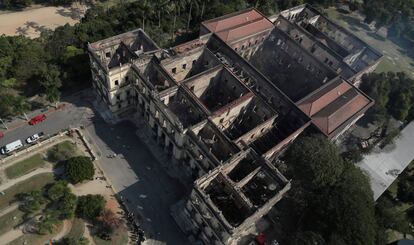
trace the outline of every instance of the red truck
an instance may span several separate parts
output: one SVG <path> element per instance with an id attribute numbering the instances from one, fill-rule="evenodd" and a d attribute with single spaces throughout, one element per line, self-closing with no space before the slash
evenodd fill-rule
<path id="1" fill-rule="evenodd" d="M 38 115 L 30 119 L 29 124 L 30 125 L 34 125 L 39 123 L 45 120 L 46 119 L 46 115 L 44 114 L 40 114 L 42 115 Z"/>

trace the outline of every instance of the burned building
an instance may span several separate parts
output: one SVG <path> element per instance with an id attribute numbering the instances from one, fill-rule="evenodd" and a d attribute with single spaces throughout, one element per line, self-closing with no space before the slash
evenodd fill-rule
<path id="1" fill-rule="evenodd" d="M 360 118 L 374 102 L 357 88 L 361 75 L 374 69 L 381 55 L 345 30 L 332 23 L 307 4 L 280 13 L 273 23 L 255 9 L 249 9 L 204 22 L 201 27 L 200 36 L 196 39 L 163 51 L 140 29 L 93 43 L 88 45 L 94 88 L 98 97 L 111 113 L 120 117 L 134 110 L 146 122 L 157 142 L 172 159 L 171 163 L 195 183 L 190 196 L 175 206 L 177 222 L 193 241 L 205 244 L 235 244 L 243 237 L 254 231 L 255 226 L 290 187 L 290 182 L 271 164 L 294 139 L 312 124 L 328 137 L 334 139 Z"/>
<path id="2" fill-rule="evenodd" d="M 360 84 L 362 75 L 373 71 L 379 63 L 382 55 L 350 32 L 331 21 L 309 5 L 305 4 L 281 12 L 273 22 L 262 16 L 254 9 L 250 9 L 211 20 L 202 23 L 202 33 L 210 32 L 214 33 L 270 80 L 272 84 L 284 93 L 302 109 L 304 101 L 314 100 L 324 104 L 325 109 L 317 114 L 303 111 L 312 118 L 313 125 L 330 139 L 335 139 L 360 118 L 374 102 L 357 88 Z M 252 29 L 244 30 L 242 26 L 250 26 L 256 22 L 257 33 Z M 343 94 L 342 87 L 348 87 L 347 94 Z M 270 23 L 273 24 L 273 28 L 268 28 Z M 339 82 L 342 86 L 336 86 Z"/>

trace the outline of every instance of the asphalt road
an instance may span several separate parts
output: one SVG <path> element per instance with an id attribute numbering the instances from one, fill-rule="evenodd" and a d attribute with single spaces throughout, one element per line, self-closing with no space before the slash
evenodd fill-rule
<path id="1" fill-rule="evenodd" d="M 35 125 L 30 125 L 27 123 L 25 123 L 20 127 L 16 129 L 5 131 L 4 137 L 0 139 L 0 147 L 19 139 L 23 142 L 30 136 L 40 132 L 44 132 L 45 136 L 54 134 L 71 126 L 77 126 L 84 123 L 87 123 L 89 119 L 93 114 L 92 110 L 88 107 L 84 106 L 78 106 L 74 104 L 68 104 L 62 109 L 54 112 L 48 115 L 45 121 L 42 122 Z M 24 120 L 19 120 L 22 122 Z"/>
<path id="2" fill-rule="evenodd" d="M 123 197 L 129 210 L 132 211 L 142 225 L 146 234 L 152 241 L 146 244 L 169 244 L 186 245 L 188 241 L 176 225 L 170 214 L 170 206 L 184 196 L 184 189 L 178 181 L 169 177 L 147 148 L 136 135 L 136 126 L 129 122 L 123 122 L 116 125 L 108 125 L 92 110 L 90 93 L 86 92 L 85 95 L 73 96 L 64 100 L 67 105 L 64 110 L 54 112 L 48 116 L 46 120 L 39 124 L 32 126 L 26 124 L 5 134 L 4 138 L 0 139 L 0 146 L 4 145 L 18 139 L 24 140 L 35 133 L 43 132 L 47 135 L 56 133 L 71 126 L 84 126 L 84 133 L 86 138 L 98 154 L 98 162 L 119 196 Z M 107 158 L 106 156 L 114 153 L 118 154 L 116 158 Z"/>

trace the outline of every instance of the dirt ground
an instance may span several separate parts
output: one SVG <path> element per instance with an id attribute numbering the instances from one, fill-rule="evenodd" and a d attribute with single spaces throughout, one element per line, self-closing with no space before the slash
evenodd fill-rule
<path id="1" fill-rule="evenodd" d="M 24 35 L 34 39 L 39 36 L 42 30 L 50 29 L 54 29 L 57 27 L 68 23 L 72 25 L 79 21 L 86 11 L 87 7 L 78 3 L 74 3 L 71 7 L 53 7 L 35 6 L 25 10 L 16 12 L 10 12 L 0 13 L 0 34 L 11 35 Z"/>

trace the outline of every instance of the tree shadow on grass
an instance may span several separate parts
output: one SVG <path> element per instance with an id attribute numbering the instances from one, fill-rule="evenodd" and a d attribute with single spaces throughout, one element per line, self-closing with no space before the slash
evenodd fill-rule
<path id="1" fill-rule="evenodd" d="M 342 20 L 346 22 L 349 26 L 354 28 L 356 27 L 365 31 L 370 32 L 371 32 L 371 29 L 363 22 L 350 16 L 340 14 L 339 17 Z"/>

